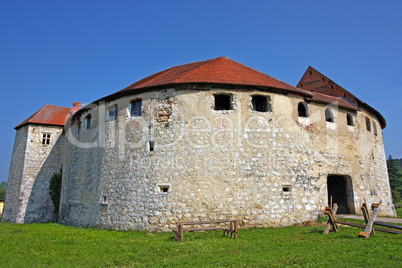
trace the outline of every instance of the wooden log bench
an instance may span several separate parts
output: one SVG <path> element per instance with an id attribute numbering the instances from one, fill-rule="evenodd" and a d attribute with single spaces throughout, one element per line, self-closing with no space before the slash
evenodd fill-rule
<path id="1" fill-rule="evenodd" d="M 211 221 L 197 221 L 185 222 L 183 221 L 177 222 L 177 228 L 172 229 L 174 233 L 174 237 L 177 241 L 182 242 L 183 238 L 184 232 L 203 231 L 214 230 L 223 230 L 223 234 L 229 236 L 233 238 L 237 238 L 237 232 L 238 234 L 237 225 L 237 221 L 235 220 L 213 220 Z M 227 223 L 230 225 L 227 227 L 215 227 L 195 228 L 185 228 L 185 226 L 194 225 L 205 225 L 218 224 L 221 223 Z"/>

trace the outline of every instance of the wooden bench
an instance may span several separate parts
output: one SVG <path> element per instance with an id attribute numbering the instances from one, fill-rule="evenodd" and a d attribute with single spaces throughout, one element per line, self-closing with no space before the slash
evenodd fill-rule
<path id="1" fill-rule="evenodd" d="M 183 236 L 184 232 L 202 231 L 215 230 L 223 230 L 223 234 L 229 236 L 233 238 L 237 238 L 237 221 L 235 220 L 213 220 L 211 221 L 202 221 L 182 222 L 184 221 L 177 222 L 177 228 L 173 229 L 174 235 L 174 237 L 177 241 L 182 242 L 183 240 Z M 215 227 L 195 228 L 184 228 L 184 226 L 193 225 L 219 224 L 217 223 L 229 223 L 229 227 Z"/>

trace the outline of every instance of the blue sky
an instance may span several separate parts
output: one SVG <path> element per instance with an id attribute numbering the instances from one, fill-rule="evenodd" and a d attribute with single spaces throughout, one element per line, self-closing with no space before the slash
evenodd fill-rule
<path id="1" fill-rule="evenodd" d="M 206 1 L 107 1 L 99 0 L 41 1 L 10 1 L 0 0 L 0 84 L 3 112 L 0 136 L 0 181 L 7 181 L 15 132 L 14 127 L 46 104 L 71 107 L 73 101 L 88 103 L 117 91 L 148 75 L 179 64 L 225 56 L 296 86 L 308 65 L 312 66 L 381 112 L 389 124 L 384 131 L 386 154 L 398 158 L 402 158 L 402 87 L 399 82 L 402 72 L 402 1 Z"/>

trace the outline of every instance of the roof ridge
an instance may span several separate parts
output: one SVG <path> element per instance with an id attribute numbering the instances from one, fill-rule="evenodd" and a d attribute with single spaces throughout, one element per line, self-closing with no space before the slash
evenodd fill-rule
<path id="1" fill-rule="evenodd" d="M 47 106 L 51 106 L 55 107 L 64 108 L 71 109 L 72 107 L 59 106 L 59 105 L 46 104 L 44 107 Z"/>

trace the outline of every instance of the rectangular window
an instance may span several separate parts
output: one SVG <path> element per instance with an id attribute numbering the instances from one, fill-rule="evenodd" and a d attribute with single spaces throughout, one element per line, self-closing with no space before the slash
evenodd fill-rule
<path id="1" fill-rule="evenodd" d="M 232 110 L 231 99 L 231 95 L 223 94 L 216 94 L 215 96 L 214 94 L 215 102 L 214 109 L 217 110 Z"/>
<path id="2" fill-rule="evenodd" d="M 42 145 L 49 145 L 50 143 L 50 138 L 51 134 L 47 133 L 43 133 L 42 140 Z"/>
<path id="3" fill-rule="evenodd" d="M 270 98 L 265 96 L 261 96 L 255 95 L 257 96 L 252 96 L 252 103 L 253 109 L 254 111 L 265 112 L 271 112 Z"/>
<path id="4" fill-rule="evenodd" d="M 90 129 L 92 124 L 92 119 L 91 115 L 87 115 L 85 118 L 85 123 L 84 121 L 85 126 L 84 124 L 85 129 Z"/>
<path id="5" fill-rule="evenodd" d="M 107 122 L 114 121 L 117 119 L 118 111 L 118 106 L 116 105 L 109 107 L 106 112 L 106 120 Z"/>
<path id="6" fill-rule="evenodd" d="M 142 106 L 142 100 L 136 100 L 131 102 L 131 116 L 136 117 L 137 117 L 141 116 L 142 112 L 141 114 Z"/>
<path id="7" fill-rule="evenodd" d="M 373 123 L 373 127 L 375 136 L 376 135 L 378 135 L 376 122 L 374 120 Z"/>
<path id="8" fill-rule="evenodd" d="M 371 133 L 371 123 L 369 118 L 367 116 L 366 118 L 366 125 L 367 131 L 370 131 Z"/>

